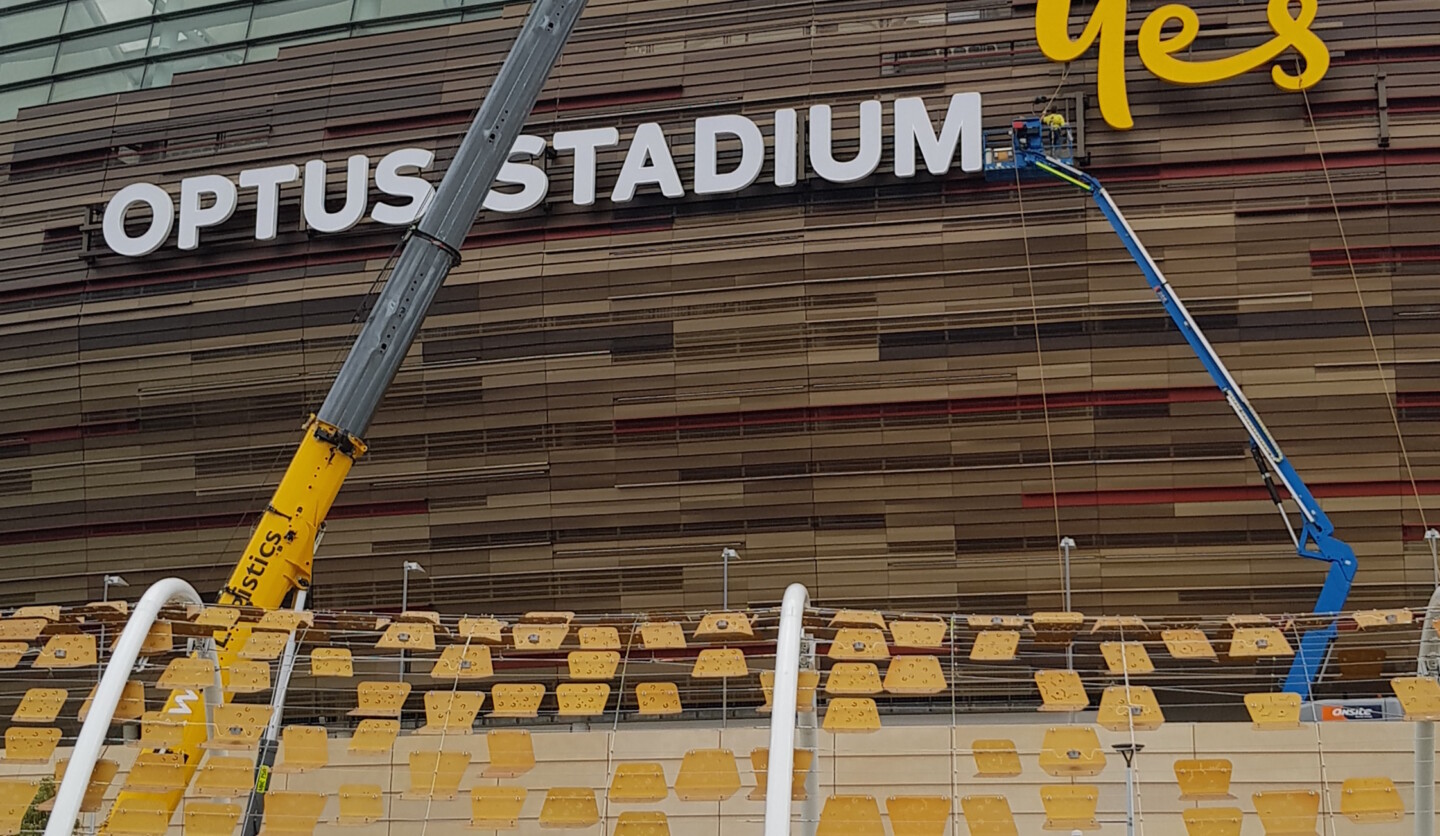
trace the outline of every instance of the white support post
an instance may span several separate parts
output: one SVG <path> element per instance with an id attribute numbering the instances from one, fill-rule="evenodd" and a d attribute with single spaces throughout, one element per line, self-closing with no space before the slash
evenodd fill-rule
<path id="1" fill-rule="evenodd" d="M 1415 836 L 1435 836 L 1435 729 L 1433 721 L 1414 722 L 1414 775 L 1415 809 L 1414 830 Z M 1440 672 L 1440 635 L 1436 632 L 1435 622 L 1440 616 L 1440 587 L 1436 587 L 1429 602 L 1422 628 L 1422 635 L 1417 661 L 1417 675 L 1424 677 L 1436 677 Z"/>
<path id="2" fill-rule="evenodd" d="M 172 602 L 200 605 L 203 601 L 190 583 L 178 578 L 167 578 L 152 585 L 139 600 L 117 642 L 93 698 L 90 712 L 83 724 L 63 779 L 60 784 L 44 836 L 71 836 L 82 801 L 126 683 L 139 655 L 140 650 L 162 607 Z"/>
<path id="3" fill-rule="evenodd" d="M 796 727 L 798 678 L 804 613 L 809 603 L 808 589 L 800 584 L 792 584 L 786 589 L 782 601 L 777 642 L 773 699 L 770 723 L 769 760 L 767 774 L 764 825 L 764 836 L 791 836 L 791 788 Z"/>

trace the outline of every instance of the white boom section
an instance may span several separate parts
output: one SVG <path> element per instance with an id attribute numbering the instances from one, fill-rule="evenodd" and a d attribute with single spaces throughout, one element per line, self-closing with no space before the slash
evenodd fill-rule
<path id="1" fill-rule="evenodd" d="M 809 602 L 808 590 L 803 584 L 791 584 L 785 591 L 782 601 L 776 652 L 775 673 L 771 718 L 763 836 L 789 836 L 791 829 L 792 779 L 797 713 L 797 696 L 804 614 Z"/>

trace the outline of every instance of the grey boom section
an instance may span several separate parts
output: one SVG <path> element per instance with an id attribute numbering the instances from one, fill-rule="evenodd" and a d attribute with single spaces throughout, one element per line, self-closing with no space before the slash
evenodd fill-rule
<path id="1" fill-rule="evenodd" d="M 585 0 L 536 0 L 518 35 L 436 191 L 435 197 L 414 232 L 407 238 L 389 278 L 318 413 L 318 419 L 358 438 L 365 434 L 384 395 L 414 341 L 435 296 L 458 259 L 458 253 L 481 208 L 482 204 L 585 6 Z"/>

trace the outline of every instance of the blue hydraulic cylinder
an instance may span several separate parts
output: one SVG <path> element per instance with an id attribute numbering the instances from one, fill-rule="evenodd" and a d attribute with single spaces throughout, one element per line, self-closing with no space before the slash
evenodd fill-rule
<path id="1" fill-rule="evenodd" d="M 1330 567 L 1312 614 L 1330 619 L 1325 627 L 1305 632 L 1283 689 L 1309 700 L 1330 645 L 1338 631 L 1335 619 L 1344 606 L 1356 572 L 1356 559 L 1352 547 L 1334 536 L 1334 526 L 1259 417 L 1220 358 L 1101 183 L 1083 171 L 1035 149 L 1047 131 L 1036 118 L 1016 121 L 1010 157 L 1002 167 L 1022 172 L 1039 170 L 1076 186 L 1089 193 L 1126 248 L 1169 315 L 1249 434 L 1253 444 L 1289 493 L 1301 512 L 1302 524 L 1294 536 L 1298 556 L 1328 562 Z"/>

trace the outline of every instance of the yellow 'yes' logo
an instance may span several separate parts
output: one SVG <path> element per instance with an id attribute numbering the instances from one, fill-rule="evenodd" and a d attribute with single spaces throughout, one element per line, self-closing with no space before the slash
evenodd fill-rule
<path id="1" fill-rule="evenodd" d="M 1310 28 L 1318 12 L 1318 0 L 1298 0 L 1299 14 L 1291 16 L 1289 0 L 1268 0 L 1267 20 L 1275 36 L 1262 45 L 1230 57 L 1192 62 L 1174 56 L 1190 47 L 1200 30 L 1197 12 L 1182 4 L 1168 4 L 1153 11 L 1141 24 L 1137 45 L 1140 60 L 1151 73 L 1167 82 L 1197 86 L 1230 79 L 1278 59 L 1283 52 L 1293 48 L 1303 60 L 1303 70 L 1294 75 L 1279 63 L 1271 67 L 1271 77 L 1279 88 L 1292 91 L 1306 90 L 1321 80 L 1331 64 L 1327 47 Z M 1038 0 L 1036 15 L 1036 37 L 1042 53 L 1053 61 L 1070 62 L 1099 42 L 1097 85 L 1102 116 L 1111 126 L 1123 130 L 1133 127 L 1125 79 L 1125 38 L 1127 0 L 1099 0 L 1080 37 L 1072 39 L 1069 33 L 1070 0 Z M 1163 28 L 1174 20 L 1181 24 L 1179 32 L 1165 36 Z"/>

